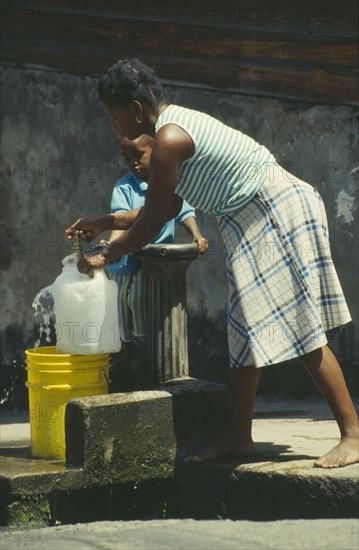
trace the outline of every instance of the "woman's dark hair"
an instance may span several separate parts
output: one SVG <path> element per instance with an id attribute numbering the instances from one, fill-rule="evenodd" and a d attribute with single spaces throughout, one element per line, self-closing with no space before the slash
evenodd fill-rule
<path id="1" fill-rule="evenodd" d="M 110 107 L 118 105 L 126 105 L 134 100 L 142 101 L 150 105 L 164 101 L 161 87 L 154 71 L 139 59 L 135 58 L 131 59 L 122 59 L 108 69 L 107 73 L 100 78 L 98 82 L 98 89 L 100 100 Z"/>

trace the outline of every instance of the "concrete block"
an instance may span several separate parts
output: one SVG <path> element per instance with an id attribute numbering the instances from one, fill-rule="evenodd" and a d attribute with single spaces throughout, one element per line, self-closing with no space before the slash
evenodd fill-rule
<path id="1" fill-rule="evenodd" d="M 132 481 L 159 478 L 173 477 L 176 457 L 185 453 L 187 448 L 192 447 L 194 441 L 200 443 L 208 440 L 223 432 L 226 424 L 226 412 L 229 406 L 229 394 L 227 386 L 191 379 L 175 382 L 156 391 L 132 392 L 82 398 L 70 401 L 66 411 L 66 464 L 81 466 L 87 470 L 100 472 L 111 480 Z"/>
<path id="2" fill-rule="evenodd" d="M 169 393 L 153 391 L 104 395 L 73 400 L 67 405 L 65 422 L 66 440 L 66 464 L 81 466 L 86 470 L 92 471 L 108 480 L 137 481 L 145 479 L 165 478 L 173 476 L 176 451 L 176 439 L 174 429 L 172 407 L 172 398 Z"/>
<path id="3" fill-rule="evenodd" d="M 193 446 L 196 442 L 202 444 L 207 441 L 212 440 L 223 435 L 228 427 L 231 405 L 230 393 L 226 385 L 194 379 L 177 380 L 163 386 L 160 389 L 171 394 L 172 398 L 173 416 L 174 428 L 177 439 L 177 455 L 186 454 L 187 450 Z"/>

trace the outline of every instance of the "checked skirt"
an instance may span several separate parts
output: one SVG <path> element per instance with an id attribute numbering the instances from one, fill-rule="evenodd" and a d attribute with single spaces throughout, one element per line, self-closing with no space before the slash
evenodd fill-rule
<path id="1" fill-rule="evenodd" d="M 300 180 L 277 165 L 270 167 L 266 181 L 252 201 L 239 211 L 224 216 L 219 219 L 219 226 L 225 245 L 226 262 L 229 285 L 228 314 L 228 339 L 231 367 L 252 366 L 260 367 L 288 360 L 302 355 L 327 344 L 325 331 L 349 322 L 351 318 L 331 255 L 326 214 L 321 196 L 312 186 Z"/>

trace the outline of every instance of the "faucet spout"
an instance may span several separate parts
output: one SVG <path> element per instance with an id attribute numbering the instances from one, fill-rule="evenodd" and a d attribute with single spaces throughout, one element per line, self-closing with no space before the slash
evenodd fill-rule
<path id="1" fill-rule="evenodd" d="M 77 230 L 75 231 L 74 231 L 72 252 L 74 256 L 80 259 L 83 258 L 83 251 L 81 246 L 80 235 L 83 233 L 82 230 Z"/>

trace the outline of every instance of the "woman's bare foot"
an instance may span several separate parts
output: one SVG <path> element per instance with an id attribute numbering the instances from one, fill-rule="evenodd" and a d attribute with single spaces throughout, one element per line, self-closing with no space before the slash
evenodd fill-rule
<path id="1" fill-rule="evenodd" d="M 255 454 L 255 447 L 252 440 L 241 441 L 230 436 L 207 448 L 192 455 L 189 459 L 192 462 L 199 463 L 211 458 L 222 456 L 227 456 L 246 457 Z"/>
<path id="2" fill-rule="evenodd" d="M 324 468 L 335 468 L 353 464 L 359 461 L 359 431 L 357 414 L 353 403 L 349 394 L 345 379 L 341 368 L 335 356 L 326 345 L 305 355 L 300 358 L 324 397 L 331 408 L 337 422 L 341 436 L 341 440 L 339 444 L 314 462 L 314 466 Z"/>
<path id="3" fill-rule="evenodd" d="M 340 443 L 313 463 L 315 467 L 328 468 L 334 468 L 341 467 L 359 462 L 359 441 L 357 436 L 355 437 L 343 437 Z"/>

